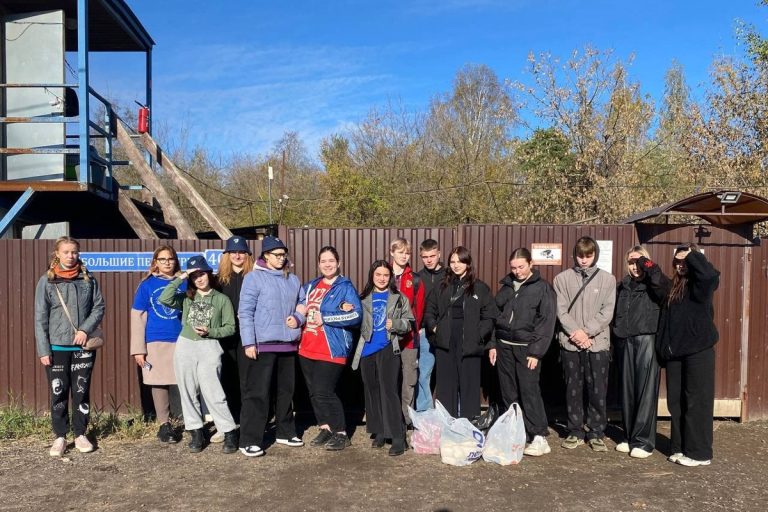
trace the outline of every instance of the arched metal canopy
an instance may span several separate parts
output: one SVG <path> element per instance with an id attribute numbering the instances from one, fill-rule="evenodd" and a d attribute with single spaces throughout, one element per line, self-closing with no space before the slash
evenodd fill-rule
<path id="1" fill-rule="evenodd" d="M 635 223 L 662 215 L 676 215 L 697 216 L 714 225 L 728 225 L 751 224 L 768 220 L 768 199 L 750 193 L 728 190 L 701 193 L 690 197 L 636 214 L 623 220 L 622 223 Z"/>

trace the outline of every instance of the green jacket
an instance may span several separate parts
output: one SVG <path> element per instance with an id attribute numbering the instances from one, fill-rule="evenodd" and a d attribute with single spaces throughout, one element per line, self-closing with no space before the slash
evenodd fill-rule
<path id="1" fill-rule="evenodd" d="M 220 339 L 234 334 L 236 329 L 234 309 L 230 300 L 227 296 L 214 289 L 207 295 L 203 295 L 197 292 L 193 301 L 185 294 L 177 294 L 178 289 L 184 281 L 180 278 L 176 278 L 165 287 L 158 300 L 161 304 L 176 309 L 182 310 L 182 330 L 180 335 L 192 340 L 209 339 Z M 208 327 L 208 335 L 204 338 L 198 335 L 193 328 L 196 325 L 203 325 Z"/>

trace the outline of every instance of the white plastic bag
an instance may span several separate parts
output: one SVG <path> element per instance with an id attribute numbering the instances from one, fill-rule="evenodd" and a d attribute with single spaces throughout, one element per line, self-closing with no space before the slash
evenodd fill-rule
<path id="1" fill-rule="evenodd" d="M 436 401 L 435 408 L 431 408 L 424 411 L 418 412 L 409 407 L 409 415 L 415 428 L 411 438 L 411 444 L 415 453 L 422 454 L 440 454 L 440 444 L 441 432 L 444 427 L 454 420 L 438 400 Z"/>
<path id="2" fill-rule="evenodd" d="M 465 418 L 458 418 L 443 428 L 440 441 L 440 449 L 441 459 L 444 463 L 456 466 L 463 466 L 468 465 L 481 457 L 485 444 L 485 437 L 483 433 L 471 424 L 469 420 Z"/>
<path id="3" fill-rule="evenodd" d="M 482 455 L 484 460 L 502 465 L 517 464 L 522 460 L 526 437 L 522 411 L 517 403 L 513 403 L 507 411 L 501 415 L 488 432 L 486 445 Z"/>

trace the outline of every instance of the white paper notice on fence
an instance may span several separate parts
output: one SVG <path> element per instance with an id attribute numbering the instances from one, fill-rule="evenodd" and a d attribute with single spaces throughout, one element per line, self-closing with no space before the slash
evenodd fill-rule
<path id="1" fill-rule="evenodd" d="M 558 266 L 562 264 L 562 243 L 532 243 L 531 248 L 532 260 L 535 265 L 554 265 Z"/>
<path id="2" fill-rule="evenodd" d="M 596 240 L 599 248 L 599 257 L 596 266 L 601 269 L 609 273 L 612 273 L 613 249 L 613 240 Z"/>

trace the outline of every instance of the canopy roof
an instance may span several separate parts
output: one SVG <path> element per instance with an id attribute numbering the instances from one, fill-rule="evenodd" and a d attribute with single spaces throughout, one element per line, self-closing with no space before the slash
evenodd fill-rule
<path id="1" fill-rule="evenodd" d="M 750 193 L 725 190 L 701 193 L 690 197 L 636 214 L 621 221 L 625 223 L 635 223 L 662 215 L 680 215 L 697 216 L 713 225 L 727 225 L 750 224 L 768 220 L 768 199 Z M 738 199 L 733 203 L 722 203 L 721 198 L 727 199 L 738 193 Z"/>
<path id="2" fill-rule="evenodd" d="M 151 50 L 154 43 L 149 34 L 124 0 L 88 0 L 89 20 L 88 26 L 89 38 L 89 50 L 98 52 L 137 51 L 145 52 Z M 66 20 L 76 20 L 78 15 L 77 8 L 77 0 L 0 0 L 0 12 L 7 14 L 35 12 L 41 11 L 64 10 Z M 76 51 L 78 46 L 77 39 L 77 30 L 65 30 L 65 47 L 67 51 Z"/>

